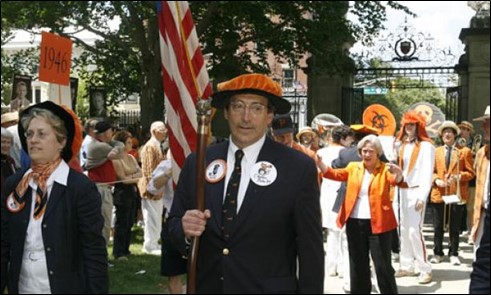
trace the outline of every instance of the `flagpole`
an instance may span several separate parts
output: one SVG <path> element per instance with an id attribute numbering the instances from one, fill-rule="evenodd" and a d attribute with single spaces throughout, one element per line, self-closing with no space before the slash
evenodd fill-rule
<path id="1" fill-rule="evenodd" d="M 196 176 L 196 208 L 201 211 L 204 211 L 205 207 L 205 160 L 207 141 L 209 137 L 210 130 L 209 129 L 209 124 L 211 112 L 211 104 L 209 100 L 204 100 L 200 99 L 197 104 L 197 110 L 196 108 L 198 125 L 197 136 Z M 200 237 L 194 237 L 192 240 L 189 252 L 188 259 L 187 290 L 187 294 L 196 294 L 196 278 L 197 256 L 199 248 Z"/>

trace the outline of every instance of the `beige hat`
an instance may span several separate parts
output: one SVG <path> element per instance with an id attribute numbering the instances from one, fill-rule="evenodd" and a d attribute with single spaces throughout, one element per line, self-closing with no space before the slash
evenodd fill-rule
<path id="1" fill-rule="evenodd" d="M 457 125 L 460 129 L 464 128 L 469 130 L 471 133 L 472 135 L 475 132 L 474 127 L 470 122 L 463 120 L 465 121 L 461 121 L 461 123 Z"/>
<path id="2" fill-rule="evenodd" d="M 441 137 L 444 129 L 449 128 L 453 129 L 456 133 L 456 135 L 459 135 L 460 133 L 460 129 L 453 121 L 445 120 L 438 129 L 438 133 Z"/>
<path id="3" fill-rule="evenodd" d="M 313 135 L 314 137 L 314 133 L 311 127 L 303 127 L 296 135 L 297 140 L 301 140 L 300 139 L 303 134 L 310 133 L 312 137 Z"/>
<path id="4" fill-rule="evenodd" d="M 19 119 L 19 117 L 18 112 L 9 112 L 1 115 L 1 122 L 2 124 L 7 123 L 14 121 L 18 121 Z"/>
<path id="5" fill-rule="evenodd" d="M 483 116 L 473 119 L 473 121 L 483 121 L 487 119 L 489 120 L 490 118 L 490 105 L 488 105 L 484 113 L 484 116 Z"/>

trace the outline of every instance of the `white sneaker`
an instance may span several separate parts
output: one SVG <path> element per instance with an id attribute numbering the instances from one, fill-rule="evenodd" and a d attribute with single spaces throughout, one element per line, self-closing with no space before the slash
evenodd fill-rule
<path id="1" fill-rule="evenodd" d="M 395 272 L 394 276 L 397 278 L 409 276 L 415 276 L 418 274 L 413 270 L 406 270 L 400 269 Z"/>
<path id="2" fill-rule="evenodd" d="M 421 272 L 418 278 L 418 283 L 421 284 L 426 284 L 431 282 L 432 280 L 432 273 L 425 273 Z"/>
<path id="3" fill-rule="evenodd" d="M 438 264 L 442 262 L 443 260 L 443 256 L 441 255 L 435 255 L 430 259 L 430 263 L 434 264 Z"/>
<path id="4" fill-rule="evenodd" d="M 458 256 L 450 256 L 450 263 L 453 265 L 457 266 L 461 264 L 460 259 L 459 260 Z"/>
<path id="5" fill-rule="evenodd" d="M 392 260 L 395 262 L 399 262 L 399 257 L 400 259 L 399 253 L 392 253 Z"/>

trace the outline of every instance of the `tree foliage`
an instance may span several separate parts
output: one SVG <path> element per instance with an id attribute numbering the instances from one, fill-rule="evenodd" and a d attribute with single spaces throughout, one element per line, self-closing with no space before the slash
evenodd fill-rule
<path id="1" fill-rule="evenodd" d="M 309 61 L 309 71 L 330 73 L 345 69 L 349 63 L 342 49 L 345 42 L 354 41 L 370 42 L 375 33 L 383 27 L 388 7 L 408 12 L 406 8 L 393 1 L 355 1 L 353 7 L 348 6 L 348 1 L 194 1 L 190 1 L 190 5 L 204 52 L 210 59 L 210 77 L 218 81 L 245 72 L 270 73 L 267 61 L 267 52 L 272 52 L 281 60 L 293 66 L 297 65 L 300 58 L 307 52 L 316 58 Z M 88 85 L 105 85 L 112 103 L 116 103 L 135 91 L 140 94 L 142 124 L 147 128 L 152 121 L 162 118 L 164 104 L 160 68 L 159 38 L 155 2 L 147 1 L 2 1 L 2 44 L 8 40 L 12 29 L 22 29 L 38 34 L 42 28 L 48 28 L 53 32 L 72 39 L 76 45 L 84 49 L 84 53 L 73 61 L 74 68 Z M 78 37 L 76 33 L 86 30 L 100 38 L 93 44 Z M 358 23 L 351 23 L 345 16 L 349 10 L 358 17 Z M 2 48 L 2 90 L 5 81 Z M 96 70 L 88 71 L 87 65 L 97 65 Z M 247 46 L 252 41 L 256 46 Z"/>

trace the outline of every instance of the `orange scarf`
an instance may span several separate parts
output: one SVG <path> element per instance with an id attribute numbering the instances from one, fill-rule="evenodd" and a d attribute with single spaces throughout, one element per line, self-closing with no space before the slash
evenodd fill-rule
<path id="1" fill-rule="evenodd" d="M 18 184 L 16 188 L 12 194 L 15 199 L 20 205 L 26 202 L 25 194 L 28 188 L 31 178 L 33 179 L 34 183 L 36 183 L 38 187 L 36 191 L 35 209 L 33 215 L 36 220 L 43 216 L 46 209 L 47 199 L 47 186 L 46 182 L 49 177 L 53 172 L 59 165 L 61 161 L 61 156 L 52 162 L 45 164 L 31 164 L 32 171 L 24 175 Z"/>

